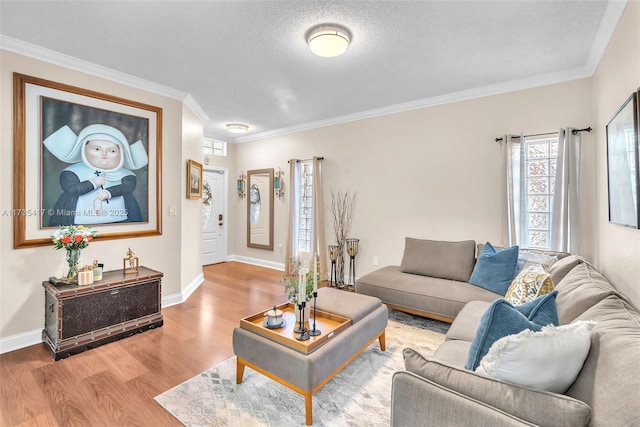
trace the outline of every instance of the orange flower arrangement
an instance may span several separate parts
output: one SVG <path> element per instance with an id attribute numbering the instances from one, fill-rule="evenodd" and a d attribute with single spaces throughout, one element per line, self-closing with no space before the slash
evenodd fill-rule
<path id="1" fill-rule="evenodd" d="M 64 248 L 70 250 L 79 250 L 88 247 L 90 241 L 95 237 L 96 237 L 98 232 L 90 227 L 85 227 L 81 225 L 76 226 L 67 226 L 61 227 L 57 230 L 56 230 L 52 236 L 52 240 L 55 249 L 60 249 Z"/>

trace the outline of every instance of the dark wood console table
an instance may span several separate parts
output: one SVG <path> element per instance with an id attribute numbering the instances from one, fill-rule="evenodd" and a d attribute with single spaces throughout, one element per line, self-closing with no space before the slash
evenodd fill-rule
<path id="1" fill-rule="evenodd" d="M 45 290 L 45 326 L 42 333 L 42 338 L 55 360 L 122 338 L 163 325 L 163 319 L 161 311 L 161 281 L 163 273 L 141 266 L 137 273 L 125 274 L 123 270 L 103 272 L 103 279 L 87 286 L 69 285 L 54 285 L 48 281 L 42 283 Z"/>

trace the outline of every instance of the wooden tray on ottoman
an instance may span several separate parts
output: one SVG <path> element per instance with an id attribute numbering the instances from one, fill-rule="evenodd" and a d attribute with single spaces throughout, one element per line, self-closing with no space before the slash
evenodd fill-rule
<path id="1" fill-rule="evenodd" d="M 240 324 L 242 328 L 246 329 L 305 354 L 310 353 L 350 326 L 353 320 L 330 313 L 318 310 L 316 312 L 316 328 L 320 330 L 321 334 L 317 336 L 311 336 L 309 340 L 304 341 L 300 341 L 295 338 L 294 329 L 299 325 L 295 320 L 295 311 L 297 308 L 293 303 L 287 302 L 277 306 L 277 309 L 283 310 L 283 317 L 285 325 L 281 328 L 276 329 L 268 328 L 264 325 L 267 319 L 266 313 L 269 309 L 241 319 Z M 313 309 L 311 309 L 309 323 L 304 325 L 309 329 L 313 324 Z"/>

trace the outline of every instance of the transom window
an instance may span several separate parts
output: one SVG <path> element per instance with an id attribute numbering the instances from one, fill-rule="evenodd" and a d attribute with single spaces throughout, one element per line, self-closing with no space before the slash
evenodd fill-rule
<path id="1" fill-rule="evenodd" d="M 227 143 L 223 141 L 216 140 L 209 138 L 203 138 L 203 154 L 210 154 L 218 156 L 227 156 Z"/>

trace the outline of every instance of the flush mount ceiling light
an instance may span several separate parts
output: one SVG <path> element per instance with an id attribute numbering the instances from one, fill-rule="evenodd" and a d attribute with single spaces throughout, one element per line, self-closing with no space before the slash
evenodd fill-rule
<path id="1" fill-rule="evenodd" d="M 249 127 L 248 125 L 240 123 L 228 123 L 230 124 L 226 124 L 226 127 L 229 132 L 239 134 L 245 133 L 248 131 Z"/>
<path id="2" fill-rule="evenodd" d="M 351 36 L 348 30 L 345 28 L 334 25 L 328 25 L 324 24 L 312 28 L 308 34 L 307 41 L 310 48 L 313 53 L 319 56 L 326 57 L 333 57 L 341 55 L 346 52 L 349 45 Z"/>

